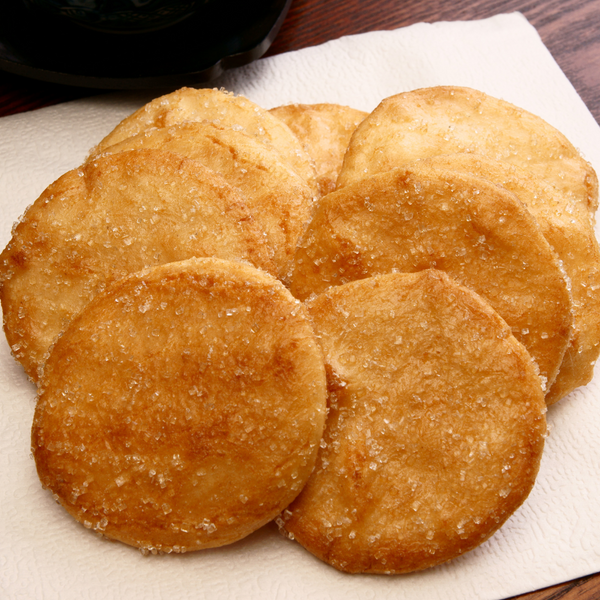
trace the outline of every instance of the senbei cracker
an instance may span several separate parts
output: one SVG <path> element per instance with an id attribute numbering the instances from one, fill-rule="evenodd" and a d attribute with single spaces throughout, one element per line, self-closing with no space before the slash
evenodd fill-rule
<path id="1" fill-rule="evenodd" d="M 114 143 L 156 127 L 163 127 L 190 121 L 206 121 L 240 130 L 254 136 L 260 141 L 276 149 L 282 156 L 309 184 L 315 192 L 317 188 L 314 168 L 309 157 L 298 139 L 283 122 L 247 98 L 220 90 L 209 89 L 182 88 L 169 94 L 156 98 L 122 121 L 92 150 L 92 155 L 101 152 Z"/>
<path id="2" fill-rule="evenodd" d="M 564 356 L 557 376 L 546 396 L 547 404 L 553 404 L 579 386 L 586 385 L 592 379 L 594 366 L 600 352 L 600 296 L 597 292 L 600 288 L 600 250 L 587 212 L 582 207 L 540 180 L 531 176 L 524 170 L 505 163 L 477 155 L 461 153 L 449 155 L 441 155 L 418 162 L 431 166 L 475 174 L 488 180 L 512 192 L 522 201 L 538 222 L 541 231 L 561 260 L 568 278 L 573 299 L 573 330 L 570 343 Z"/>
<path id="3" fill-rule="evenodd" d="M 283 279 L 288 273 L 298 239 L 312 213 L 315 198 L 312 188 L 283 159 L 277 151 L 240 130 L 220 126 L 206 122 L 188 122 L 149 130 L 107 147 L 102 154 L 112 154 L 132 149 L 153 148 L 169 151 L 197 160 L 226 179 L 228 183 L 240 189 L 258 227 L 264 232 L 277 273 Z"/>
<path id="4" fill-rule="evenodd" d="M 344 105 L 326 103 L 318 104 L 292 104 L 275 107 L 269 111 L 286 123 L 301 142 L 314 163 L 321 196 L 334 190 L 346 150 L 352 134 L 360 122 L 369 114 Z"/>
<path id="5" fill-rule="evenodd" d="M 275 271 L 263 234 L 257 226 L 240 192 L 231 186 L 222 178 L 197 162 L 159 150 L 137 150 L 99 158 L 64 175 L 47 188 L 23 216 L 1 256 L 0 268 L 1 294 L 5 332 L 13 353 L 33 380 L 37 379 L 50 345 L 68 323 L 107 283 L 146 267 L 198 256 L 216 256 L 227 259 L 246 260 L 271 272 Z"/>
<path id="6" fill-rule="evenodd" d="M 548 385 L 554 381 L 571 337 L 572 323 L 572 302 L 564 272 L 556 255 L 542 234 L 536 221 L 514 194 L 483 179 L 467 174 L 415 165 L 396 169 L 360 180 L 322 198 L 300 243 L 296 256 L 291 288 L 294 294 L 304 299 L 336 285 L 378 274 L 394 272 L 412 272 L 430 268 L 442 270 L 486 299 L 510 325 L 514 334 L 527 348 L 540 368 L 540 374 Z"/>
<path id="7" fill-rule="evenodd" d="M 299 497 L 285 510 L 278 522 L 282 529 L 320 559 L 345 572 L 402 573 L 428 568 L 469 551 L 488 539 L 524 501 L 534 484 L 544 444 L 546 407 L 533 361 L 502 319 L 484 301 L 437 270 L 410 274 L 392 274 L 369 278 L 332 288 L 307 304 L 325 355 L 328 375 L 329 415 L 316 469 Z"/>
<path id="8" fill-rule="evenodd" d="M 569 198 L 575 199 L 587 209 L 592 220 L 598 205 L 598 181 L 595 171 L 565 136 L 539 117 L 507 102 L 470 88 L 446 86 L 415 90 L 386 98 L 359 126 L 351 141 L 338 182 L 338 188 L 369 174 L 377 173 L 414 160 L 447 153 L 464 152 L 481 154 L 522 167 L 535 176 L 553 185 Z"/>
<path id="9" fill-rule="evenodd" d="M 32 447 L 40 479 L 74 518 L 90 529 L 149 552 L 182 552 L 227 544 L 240 539 L 275 517 L 300 491 L 313 468 L 323 429 L 326 392 L 322 355 L 303 306 L 276 279 L 248 265 L 210 258 L 163 265 L 112 283 L 78 315 L 54 345 L 44 371 L 32 432 Z"/>
<path id="10" fill-rule="evenodd" d="M 525 499 L 534 484 L 546 434 L 545 407 L 589 380 L 598 352 L 598 247 L 592 226 L 597 200 L 597 175 L 563 136 L 528 112 L 467 88 L 439 87 L 389 97 L 370 115 L 337 104 L 289 105 L 267 111 L 243 97 L 222 91 L 184 88 L 156 99 L 123 121 L 92 151 L 86 163 L 54 182 L 16 224 L 0 262 L 0 288 L 7 335 L 13 354 L 38 385 L 39 399 L 32 428 L 32 449 L 41 481 L 74 518 L 93 531 L 151 553 L 176 553 L 232 543 L 275 517 L 282 531 L 335 568 L 348 572 L 403 573 L 440 564 L 476 547 L 492 535 Z"/>

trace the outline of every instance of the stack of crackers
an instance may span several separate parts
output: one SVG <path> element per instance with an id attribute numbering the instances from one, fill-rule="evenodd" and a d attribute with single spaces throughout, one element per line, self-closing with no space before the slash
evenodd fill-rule
<path id="1" fill-rule="evenodd" d="M 593 230 L 598 200 L 597 174 L 567 139 L 543 120 L 508 103 L 467 88 L 437 86 L 388 97 L 370 114 L 335 104 L 292 105 L 266 110 L 243 97 L 219 90 L 185 88 L 156 99 L 125 119 L 91 151 L 85 163 L 52 183 L 16 224 L 0 261 L 0 287 L 5 332 L 13 354 L 39 389 L 31 443 L 40 481 L 85 528 L 151 553 L 178 553 L 234 543 L 274 519 L 284 534 L 333 567 L 346 572 L 403 573 L 438 565 L 476 547 L 496 532 L 525 500 L 534 485 L 544 447 L 547 407 L 590 381 L 600 349 L 600 251 Z"/>

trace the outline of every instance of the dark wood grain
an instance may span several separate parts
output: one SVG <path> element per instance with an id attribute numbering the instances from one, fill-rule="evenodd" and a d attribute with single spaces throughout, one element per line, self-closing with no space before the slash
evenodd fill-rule
<path id="1" fill-rule="evenodd" d="M 562 584 L 514 597 L 510 600 L 600 600 L 600 574 L 596 574 L 581 578 Z"/>
<path id="2" fill-rule="evenodd" d="M 520 10 L 537 29 L 543 41 L 586 104 L 595 118 L 600 124 L 600 0 L 456 0 L 452 2 L 445 0 L 313 0 L 294 0 L 280 33 L 267 54 L 272 55 L 316 45 L 341 36 L 377 30 L 387 30 L 422 22 L 480 19 Z M 100 90 L 75 88 L 26 79 L 0 71 L 0 117 L 104 92 Z M 516 597 L 520 600 L 600 600 L 600 573 Z"/>

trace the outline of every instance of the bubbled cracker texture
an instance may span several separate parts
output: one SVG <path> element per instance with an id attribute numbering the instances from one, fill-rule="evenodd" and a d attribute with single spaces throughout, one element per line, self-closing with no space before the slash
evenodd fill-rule
<path id="1" fill-rule="evenodd" d="M 578 202 L 587 209 L 592 220 L 598 205 L 598 180 L 595 171 L 563 134 L 537 116 L 509 103 L 473 89 L 449 86 L 438 86 L 395 95 L 385 99 L 361 124 L 349 147 L 338 183 L 340 187 L 365 175 L 380 172 L 421 158 L 456 152 L 476 153 L 522 167 L 537 177 L 553 185 L 562 193 Z"/>
<path id="2" fill-rule="evenodd" d="M 586 210 L 577 202 L 560 193 L 553 187 L 532 176 L 526 171 L 517 167 L 478 155 L 460 153 L 438 156 L 420 161 L 428 165 L 474 174 L 487 179 L 514 193 L 533 215 L 539 224 L 541 232 L 558 256 L 566 273 L 573 302 L 573 330 L 570 342 L 560 367 L 559 372 L 546 397 L 547 404 L 553 404 L 575 389 L 588 383 L 593 376 L 593 369 L 600 350 L 600 250 Z"/>
<path id="3" fill-rule="evenodd" d="M 280 525 L 310 551 L 339 570 L 353 572 L 402 573 L 428 568 L 471 550 L 493 534 L 525 499 L 534 485 L 544 444 L 546 407 L 534 364 L 525 349 L 511 334 L 505 322 L 477 296 L 437 271 L 422 271 L 417 274 L 394 274 L 365 279 L 333 288 L 308 304 L 324 353 L 328 371 L 329 415 L 316 470 L 300 496 L 285 512 Z"/>
<path id="4" fill-rule="evenodd" d="M 144 268 L 196 256 L 218 256 L 222 258 L 245 260 L 273 272 L 265 241 L 240 193 L 213 172 L 191 160 L 157 150 L 137 150 L 99 158 L 66 174 L 49 187 L 26 213 L 15 229 L 13 238 L 1 255 L 2 302 L 7 337 L 16 357 L 24 366 L 29 376 L 36 380 L 49 346 L 73 316 L 108 283 Z"/>
<path id="5" fill-rule="evenodd" d="M 94 148 L 94 153 L 102 151 L 113 144 L 152 128 L 163 127 L 190 121 L 207 121 L 246 132 L 279 152 L 287 163 L 316 190 L 315 171 L 310 159 L 298 140 L 283 122 L 247 98 L 217 89 L 182 88 L 172 93 L 156 98 L 125 119 Z"/>
<path id="6" fill-rule="evenodd" d="M 416 165 L 372 176 L 349 185 L 323 198 L 298 248 L 292 280 L 292 292 L 302 299 L 320 293 L 330 287 L 377 274 L 395 272 L 413 272 L 432 267 L 444 271 L 485 298 L 511 326 L 513 333 L 531 352 L 545 381 L 552 384 L 570 340 L 572 326 L 571 299 L 567 283 L 557 257 L 541 233 L 538 224 L 515 196 L 480 178 Z"/>
<path id="7" fill-rule="evenodd" d="M 52 349 L 40 386 L 41 390 L 32 433 L 32 445 L 41 481 L 83 526 L 147 551 L 181 552 L 223 545 L 241 539 L 275 517 L 297 495 L 312 470 L 322 432 L 325 413 L 325 379 L 321 353 L 301 305 L 277 281 L 251 267 L 213 259 L 198 259 L 163 266 L 111 284 L 73 321 Z"/>
<path id="8" fill-rule="evenodd" d="M 276 150 L 243 131 L 206 122 L 187 122 L 160 128 L 152 129 L 118 142 L 104 149 L 104 154 L 142 148 L 156 148 L 179 154 L 198 161 L 224 177 L 228 183 L 240 189 L 257 224 L 264 232 L 277 273 L 281 277 L 287 277 L 298 239 L 311 215 L 315 198 L 311 186 L 287 164 Z"/>
<path id="9" fill-rule="evenodd" d="M 302 143 L 308 154 L 312 158 L 316 171 L 320 194 L 324 195 L 334 190 L 346 150 L 352 134 L 358 125 L 369 113 L 338 104 L 320 103 L 318 104 L 290 104 L 273 108 L 270 112 L 286 123 Z"/>
<path id="10" fill-rule="evenodd" d="M 273 527 L 266 527 L 235 544 L 180 556 L 144 556 L 122 544 L 111 544 L 85 532 L 41 489 L 29 453 L 28 434 L 32 418 L 34 389 L 10 355 L 7 343 L 0 350 L 1 428 L 0 544 L 3 552 L 2 583 L 8 595 L 38 597 L 57 589 L 64 600 L 126 595 L 134 599 L 168 596 L 190 599 L 203 594 L 220 598 L 311 597 L 352 600 L 374 597 L 383 600 L 461 600 L 468 598 L 498 600 L 599 571 L 600 523 L 597 510 L 598 386 L 595 380 L 551 408 L 548 415 L 553 430 L 546 443 L 538 481 L 526 503 L 486 543 L 449 563 L 424 572 L 396 577 L 348 577 L 313 559 L 303 548 L 277 535 Z M 215 84 L 243 94 L 267 108 L 289 103 L 336 102 L 371 112 L 383 98 L 402 91 L 449 83 L 470 86 L 523 107 L 558 127 L 596 168 L 600 167 L 600 129 L 530 24 L 519 13 L 470 22 L 422 23 L 406 28 L 345 37 L 320 46 L 270 57 L 227 73 Z M 87 151 L 125 116 L 149 100 L 149 93 L 111 94 L 0 119 L 0 197 L 4 218 L 0 223 L 3 244 L 9 241 L 11 224 L 53 179 L 84 161 Z"/>

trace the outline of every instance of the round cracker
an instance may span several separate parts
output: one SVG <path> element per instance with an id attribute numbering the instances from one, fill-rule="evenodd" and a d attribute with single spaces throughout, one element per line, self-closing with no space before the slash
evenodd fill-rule
<path id="1" fill-rule="evenodd" d="M 416 90 L 387 98 L 360 124 L 350 144 L 338 182 L 338 188 L 357 179 L 423 158 L 443 154 L 462 152 L 484 155 L 522 167 L 533 175 L 554 186 L 563 194 L 581 203 L 589 212 L 592 218 L 598 206 L 598 181 L 595 171 L 563 134 L 539 117 L 509 103 L 476 90 L 462 87 L 442 86 Z"/>
<path id="2" fill-rule="evenodd" d="M 312 159 L 315 166 L 320 194 L 325 195 L 335 190 L 336 183 L 346 150 L 352 134 L 360 122 L 369 114 L 344 105 L 328 103 L 319 104 L 292 104 L 272 108 L 269 112 L 285 122 L 302 143 L 304 148 Z"/>
<path id="3" fill-rule="evenodd" d="M 38 199 L 26 212 L 14 230 L 12 238 L 0 257 L 1 298 L 6 336 L 14 354 L 35 382 L 50 344 L 76 313 L 109 282 L 146 267 L 198 256 L 213 256 L 234 260 L 246 260 L 269 271 L 274 271 L 263 235 L 254 222 L 241 194 L 217 175 L 196 161 L 158 150 L 137 150 L 99 158 L 64 175 L 46 189 Z"/>
<path id="4" fill-rule="evenodd" d="M 525 349 L 512 335 L 507 325 L 482 299 L 437 270 L 411 274 L 393 274 L 370 278 L 330 289 L 307 305 L 324 352 L 328 376 L 329 412 L 316 468 L 303 491 L 278 521 L 280 526 L 311 552 L 338 569 L 349 572 L 402 573 L 431 567 L 471 550 L 489 538 L 524 501 L 534 484 L 543 448 L 545 432 L 545 404 L 534 364 Z"/>
<path id="5" fill-rule="evenodd" d="M 154 127 L 163 127 L 190 121 L 209 121 L 243 131 L 277 150 L 282 156 L 312 188 L 316 192 L 317 188 L 314 167 L 299 141 L 283 122 L 247 98 L 217 89 L 198 89 L 185 87 L 171 93 L 154 99 L 126 118 L 92 150 L 92 154 L 96 154 L 104 150 L 109 146 Z"/>
<path id="6" fill-rule="evenodd" d="M 215 259 L 192 259 L 162 266 L 116 281 L 87 305 L 55 343 L 45 368 L 32 430 L 32 447 L 41 483 L 50 490 L 70 514 L 86 527 L 146 551 L 180 552 L 223 545 L 242 538 L 276 516 L 298 494 L 313 468 L 325 419 L 326 384 L 322 355 L 302 305 L 274 278 L 247 265 Z"/>
<path id="7" fill-rule="evenodd" d="M 551 405 L 579 386 L 586 385 L 593 377 L 594 365 L 600 352 L 600 296 L 596 292 L 600 287 L 600 249 L 590 222 L 580 204 L 567 201 L 565 196 L 558 193 L 550 186 L 531 176 L 525 171 L 511 165 L 473 154 L 453 154 L 424 159 L 418 162 L 434 167 L 470 173 L 483 177 L 512 192 L 523 202 L 537 220 L 541 231 L 562 262 L 571 284 L 570 288 L 573 300 L 573 333 L 556 378 L 546 396 L 546 402 Z"/>
<path id="8" fill-rule="evenodd" d="M 304 179 L 283 161 L 279 153 L 242 131 L 221 127 L 209 122 L 188 122 L 167 127 L 152 129 L 107 147 L 104 153 L 114 153 L 132 149 L 155 148 L 177 153 L 199 161 L 225 178 L 227 182 L 241 190 L 257 224 L 266 234 L 278 276 L 283 279 L 288 273 L 298 240 L 312 212 L 314 200 L 313 192 Z"/>
<path id="9" fill-rule="evenodd" d="M 570 339 L 572 326 L 571 299 L 562 267 L 531 214 L 513 194 L 483 179 L 470 175 L 419 166 L 396 169 L 355 182 L 321 199 L 297 251 L 291 286 L 292 293 L 302 299 L 336 285 L 374 275 L 396 271 L 412 272 L 434 267 L 444 271 L 485 298 L 510 325 L 515 336 L 525 345 L 539 365 L 541 375 L 548 386 L 554 381 Z"/>

